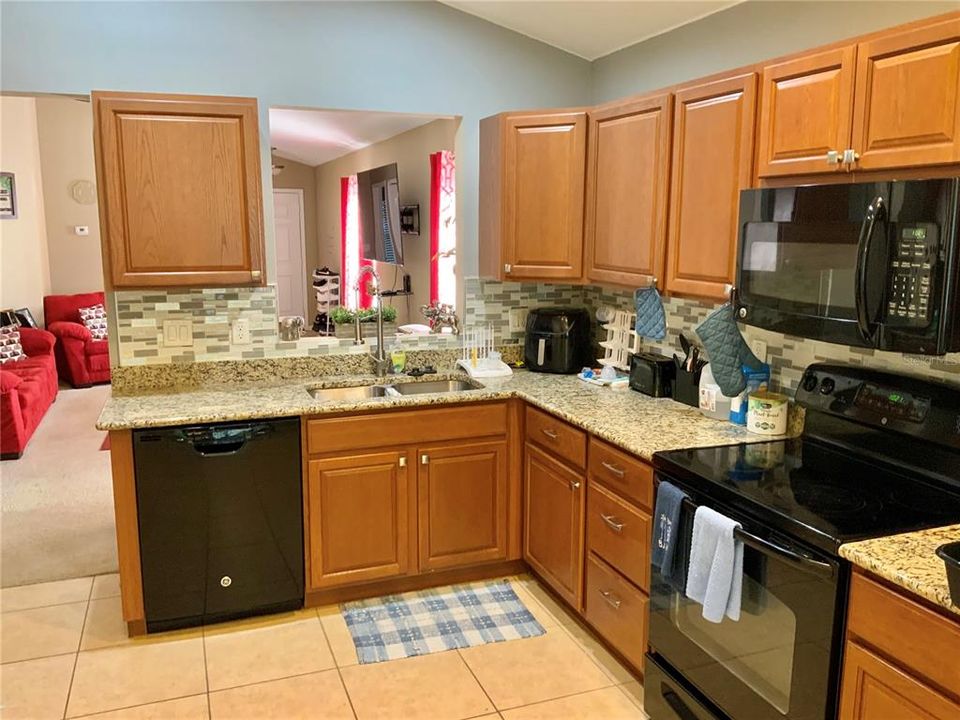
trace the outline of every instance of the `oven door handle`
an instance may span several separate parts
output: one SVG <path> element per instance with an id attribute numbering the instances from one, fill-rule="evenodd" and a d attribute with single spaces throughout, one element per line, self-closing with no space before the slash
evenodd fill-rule
<path id="1" fill-rule="evenodd" d="M 804 571 L 824 577 L 832 577 L 836 571 L 832 564 L 803 555 L 775 543 L 765 540 L 745 531 L 741 527 L 734 530 L 735 537 L 739 539 L 745 544 L 761 552 L 770 553 Z"/>
<path id="2" fill-rule="evenodd" d="M 680 720 L 698 720 L 698 716 L 690 709 L 679 695 L 665 683 L 661 683 L 661 695 Z"/>
<path id="3" fill-rule="evenodd" d="M 869 205 L 860 229 L 857 252 L 857 259 L 855 279 L 855 295 L 857 326 L 861 336 L 866 343 L 873 344 L 873 333 L 868 312 L 867 279 L 871 243 L 876 223 L 886 213 L 884 200 L 882 196 L 877 196 Z"/>

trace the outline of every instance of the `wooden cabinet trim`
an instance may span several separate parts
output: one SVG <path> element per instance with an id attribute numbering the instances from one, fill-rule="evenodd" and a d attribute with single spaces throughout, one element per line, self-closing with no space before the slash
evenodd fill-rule
<path id="1" fill-rule="evenodd" d="M 586 277 L 595 281 L 634 287 L 648 285 L 656 278 L 658 287 L 663 288 L 663 267 L 665 255 L 673 110 L 672 93 L 660 93 L 600 108 L 589 113 L 584 245 L 585 249 Z M 603 238 L 599 226 L 602 218 L 610 214 L 599 212 L 598 207 L 606 198 L 601 193 L 621 192 L 634 195 L 642 190 L 652 196 L 649 202 L 649 214 L 644 223 L 649 232 L 649 245 L 643 265 L 637 266 L 632 250 L 638 241 L 637 230 L 617 237 Z M 605 169 L 601 167 L 601 130 L 609 123 L 625 123 L 638 118 L 652 118 L 656 126 L 648 164 L 638 165 L 639 157 L 621 155 L 625 150 L 619 147 L 614 160 L 625 163 Z M 609 212 L 632 213 L 637 204 L 637 197 L 623 202 L 611 198 Z M 611 243 L 609 259 L 605 262 L 599 258 L 598 245 L 601 241 Z M 627 218 L 621 224 L 633 227 L 636 223 Z M 614 189 L 604 190 L 605 183 Z M 633 148 L 639 155 L 642 149 Z"/>
<path id="2" fill-rule="evenodd" d="M 852 147 L 860 154 L 855 168 L 862 170 L 899 168 L 960 162 L 960 14 L 918 28 L 889 31 L 878 37 L 860 43 L 858 47 Z M 944 58 L 946 77 L 938 78 L 928 69 L 922 74 L 912 77 L 912 83 L 933 82 L 929 90 L 936 90 L 943 83 L 945 108 L 902 107 L 890 97 L 875 104 L 873 85 L 877 64 L 907 54 L 923 54 L 928 61 L 936 54 L 949 56 Z M 881 109 L 896 114 L 895 122 L 901 123 L 905 114 L 918 113 L 929 122 L 940 120 L 938 132 L 928 132 L 934 129 L 931 124 L 926 134 L 886 140 L 871 138 L 872 113 Z M 917 94 L 921 100 L 931 96 L 920 87 Z M 895 72 L 901 79 L 906 71 L 901 68 Z"/>
<path id="3" fill-rule="evenodd" d="M 750 186 L 753 168 L 756 96 L 756 74 L 748 73 L 704 84 L 692 85 L 678 90 L 675 95 L 674 132 L 667 248 L 667 267 L 666 288 L 667 292 L 716 299 L 727 299 L 727 287 L 734 279 L 738 233 L 737 212 L 739 205 L 739 191 Z M 734 169 L 736 177 L 727 179 L 730 185 L 730 192 L 714 199 L 716 203 L 730 218 L 726 225 L 711 233 L 694 233 L 698 241 L 709 246 L 720 244 L 726 255 L 722 267 L 714 269 L 710 275 L 682 271 L 680 265 L 682 256 L 690 257 L 690 247 L 680 247 L 685 232 L 684 225 L 689 218 L 709 217 L 717 208 L 705 206 L 699 201 L 684 205 L 683 198 L 687 181 L 685 156 L 689 151 L 686 134 L 688 107 L 708 108 L 721 102 L 735 102 L 739 103 L 736 133 L 738 137 L 724 139 L 713 136 L 702 138 L 704 146 L 701 150 L 718 147 L 725 140 L 737 143 Z M 709 168 L 700 163 L 698 173 L 709 173 Z M 713 177 L 709 187 L 719 187 L 718 179 Z"/>
<path id="4" fill-rule="evenodd" d="M 100 215 L 103 234 L 105 277 L 108 287 L 207 286 L 252 284 L 265 284 L 264 259 L 265 255 L 262 210 L 262 181 L 260 170 L 258 116 L 256 100 L 251 98 L 227 98 L 95 91 L 92 95 L 94 114 L 96 168 L 100 189 Z M 240 144 L 236 148 L 242 176 L 233 180 L 243 196 L 234 199 L 241 204 L 245 230 L 237 248 L 244 257 L 238 266 L 183 266 L 175 268 L 131 264 L 135 249 L 131 240 L 131 224 L 126 198 L 129 191 L 121 177 L 126 160 L 121 156 L 122 138 L 119 127 L 120 117 L 135 115 L 145 117 L 204 117 L 213 122 L 225 117 L 237 121 Z"/>
<path id="5" fill-rule="evenodd" d="M 826 154 L 831 150 L 841 152 L 850 147 L 854 92 L 856 45 L 848 46 L 806 55 L 764 67 L 761 76 L 759 127 L 757 142 L 757 176 L 764 177 L 846 171 L 846 167 L 839 163 L 833 166 L 827 165 Z M 792 151 L 778 151 L 775 144 L 779 123 L 794 120 L 790 130 L 801 141 L 802 133 L 810 129 L 809 115 L 792 112 L 788 118 L 780 118 L 777 102 L 781 83 L 789 83 L 794 87 L 804 79 L 812 83 L 811 79 L 819 75 L 820 84 L 831 84 L 833 105 L 824 106 L 810 106 L 809 97 L 805 98 L 808 112 L 823 116 L 832 124 L 821 144 L 814 147 L 810 141 Z"/>
<path id="6" fill-rule="evenodd" d="M 132 430 L 116 430 L 109 433 L 111 466 L 122 608 L 122 616 L 131 630 L 130 634 L 143 634 L 146 630 L 139 537 L 139 526 Z"/>

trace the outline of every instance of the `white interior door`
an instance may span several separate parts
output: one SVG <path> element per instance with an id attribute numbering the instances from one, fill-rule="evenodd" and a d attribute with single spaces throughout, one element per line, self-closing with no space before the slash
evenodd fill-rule
<path id="1" fill-rule="evenodd" d="M 303 202 L 303 191 L 299 189 L 274 189 L 274 209 L 277 268 L 278 313 L 281 317 L 294 315 L 305 317 L 308 325 L 312 322 L 312 318 L 307 317 L 306 308 L 307 274 L 305 264 L 305 236 Z"/>

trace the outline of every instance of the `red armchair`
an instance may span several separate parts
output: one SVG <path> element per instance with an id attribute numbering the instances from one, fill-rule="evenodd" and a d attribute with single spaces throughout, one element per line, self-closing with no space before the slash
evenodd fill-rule
<path id="1" fill-rule="evenodd" d="M 21 347 L 28 358 L 0 365 L 0 457 L 5 460 L 19 458 L 36 428 L 55 399 L 58 391 L 58 378 L 54 355 L 55 337 L 47 331 L 29 328 L 20 328 Z"/>
<path id="2" fill-rule="evenodd" d="M 56 363 L 59 374 L 74 387 L 88 387 L 93 384 L 109 382 L 111 377 L 108 344 L 108 340 L 93 340 L 90 332 L 80 320 L 78 309 L 104 303 L 104 292 L 96 292 L 71 295 L 53 295 L 44 297 L 44 312 L 47 329 L 56 336 L 58 341 L 55 348 Z"/>

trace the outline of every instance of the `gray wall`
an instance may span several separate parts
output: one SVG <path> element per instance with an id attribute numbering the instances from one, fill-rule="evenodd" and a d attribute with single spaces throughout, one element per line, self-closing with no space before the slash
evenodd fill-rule
<path id="1" fill-rule="evenodd" d="M 594 102 L 604 102 L 635 93 L 640 93 L 836 41 L 918 19 L 960 9 L 960 2 L 911 2 L 903 1 L 851 2 L 843 0 L 832 2 L 789 2 L 752 0 L 712 15 L 699 21 L 624 49 L 595 61 L 592 66 L 592 90 Z"/>
<path id="2" fill-rule="evenodd" d="M 459 207 L 464 273 L 477 273 L 478 122 L 483 117 L 506 109 L 586 104 L 590 98 L 589 62 L 435 2 L 227 2 L 147 3 L 88 2 L 0 3 L 0 84 L 5 92 L 87 93 L 93 89 L 244 95 L 258 97 L 269 269 L 273 267 L 273 227 L 267 109 L 272 105 L 392 111 L 464 116 L 457 142 Z"/>

